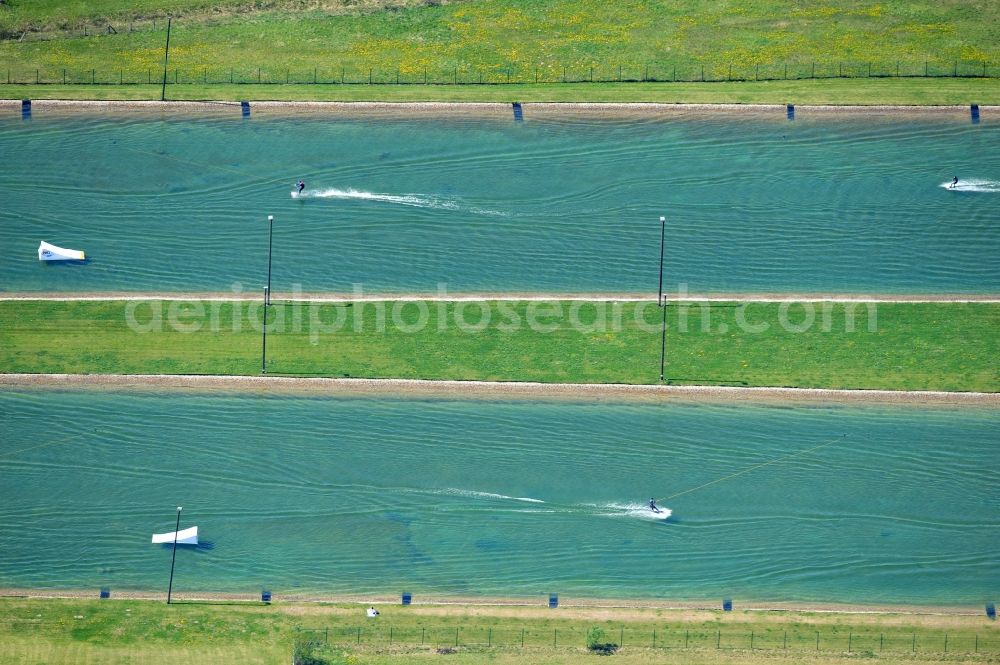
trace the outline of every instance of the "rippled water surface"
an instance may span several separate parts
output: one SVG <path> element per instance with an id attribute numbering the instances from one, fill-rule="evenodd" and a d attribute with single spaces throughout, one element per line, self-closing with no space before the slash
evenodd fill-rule
<path id="1" fill-rule="evenodd" d="M 531 117 L 519 124 L 501 119 L 369 119 L 317 116 L 202 118 L 153 114 L 53 119 L 40 110 L 29 123 L 12 116 L 0 121 L 0 289 L 9 291 L 126 290 L 200 291 L 259 290 L 266 281 L 268 213 L 274 215 L 273 282 L 275 290 L 350 291 L 356 283 L 371 291 L 432 291 L 442 282 L 449 291 L 656 291 L 660 214 L 669 217 L 666 262 L 670 290 L 684 282 L 691 291 L 1000 292 L 1000 124 L 949 117 L 766 119 L 754 116 L 675 116 L 653 120 L 557 120 Z M 88 252 L 86 265 L 44 265 L 36 260 L 39 240 Z M 293 181 L 307 181 L 306 197 L 290 197 Z M 963 185 L 954 192 L 941 186 L 957 174 Z"/>
<path id="2" fill-rule="evenodd" d="M 554 590 L 566 596 L 754 599 L 918 603 L 978 603 L 998 597 L 1000 587 L 997 412 L 864 408 L 492 402 L 4 390 L 0 394 L 0 587 L 166 589 L 171 549 L 149 543 L 152 532 L 173 531 L 176 504 L 184 507 L 182 526 L 198 525 L 203 545 L 178 552 L 175 589 L 250 592 L 266 587 L 276 591 L 540 595 Z M 642 504 L 652 495 L 674 514 L 666 521 L 652 519 Z"/>

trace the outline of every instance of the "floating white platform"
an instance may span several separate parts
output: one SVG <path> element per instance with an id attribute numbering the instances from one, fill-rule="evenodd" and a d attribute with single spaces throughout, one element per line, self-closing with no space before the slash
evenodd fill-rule
<path id="1" fill-rule="evenodd" d="M 40 261 L 60 261 L 75 260 L 80 261 L 85 260 L 85 252 L 81 250 L 77 250 L 62 248 L 42 241 L 39 246 L 38 251 L 38 257 Z"/>
<path id="2" fill-rule="evenodd" d="M 194 545 L 198 545 L 198 527 L 194 526 L 179 531 L 152 535 L 152 544 L 165 543 L 170 544 L 174 543 L 176 534 L 176 540 L 177 544 Z"/>

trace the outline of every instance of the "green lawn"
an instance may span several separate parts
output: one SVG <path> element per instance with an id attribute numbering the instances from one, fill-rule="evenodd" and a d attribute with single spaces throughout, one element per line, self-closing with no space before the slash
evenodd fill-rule
<path id="1" fill-rule="evenodd" d="M 166 13 L 177 15 L 171 36 L 170 78 L 182 83 L 299 82 L 507 83 L 642 80 L 744 80 L 750 83 L 732 88 L 714 88 L 713 98 L 692 99 L 690 89 L 681 89 L 679 98 L 629 87 L 578 88 L 541 94 L 578 102 L 594 91 L 615 101 L 654 96 L 661 101 L 717 101 L 737 101 L 748 95 L 757 100 L 807 102 L 804 98 L 770 96 L 755 80 L 848 76 L 864 87 L 870 76 L 1000 76 L 1000 3 L 983 0 L 942 0 L 931 4 L 896 0 L 826 0 L 804 4 L 793 0 L 752 0 L 649 2 L 642 0 L 466 0 L 449 2 L 369 0 L 356 3 L 327 0 L 307 3 L 285 0 L 251 4 L 234 0 L 156 0 L 71 2 L 11 0 L 0 6 L 0 66 L 0 80 L 27 83 L 154 82 L 162 78 Z M 324 88 L 306 87 L 295 92 L 243 89 L 242 98 L 330 98 Z M 358 93 L 337 90 L 336 98 L 404 99 L 410 94 L 389 87 Z M 197 98 L 231 98 L 227 88 L 194 91 Z M 848 84 L 849 97 L 858 103 L 881 102 Z M 457 93 L 468 99 L 496 98 L 481 87 Z M 997 97 L 979 98 L 974 88 L 957 102 L 993 103 Z M 893 99 L 901 103 L 923 104 L 918 95 Z M 896 95 L 904 86 L 876 78 Z M 134 94 L 100 88 L 93 95 Z M 819 101 L 846 103 L 830 93 Z M 417 96 L 449 94 L 418 89 Z"/>
<path id="2" fill-rule="evenodd" d="M 307 634 L 331 645 L 327 652 L 343 658 L 332 662 L 383 665 L 440 658 L 436 650 L 453 650 L 448 663 L 574 663 L 590 657 L 584 647 L 588 630 L 599 627 L 604 641 L 622 644 L 616 663 L 840 663 L 851 658 L 876 659 L 884 663 L 935 662 L 981 662 L 1000 653 L 997 626 L 982 616 L 848 615 L 783 612 L 766 613 L 644 609 L 606 609 L 522 607 L 414 606 L 380 605 L 382 614 L 375 622 L 365 618 L 364 606 L 279 603 L 273 605 L 186 603 L 170 605 L 153 601 L 2 598 L 0 602 L 0 661 L 7 663 L 103 663 L 238 663 L 245 664 L 290 662 L 294 642 Z"/>
<path id="3" fill-rule="evenodd" d="M 489 301 L 486 305 L 457 303 L 275 304 L 267 343 L 269 373 L 314 376 L 638 384 L 659 382 L 660 312 L 653 301 L 644 305 L 600 303 Z M 997 392 L 1000 388 L 1000 340 L 994 332 L 1000 323 L 1000 304 L 835 304 L 715 303 L 669 306 L 666 377 L 674 384 Z M 10 301 L 0 303 L 0 368 L 1 372 L 255 375 L 261 372 L 260 306 L 256 303 L 169 303 Z"/>

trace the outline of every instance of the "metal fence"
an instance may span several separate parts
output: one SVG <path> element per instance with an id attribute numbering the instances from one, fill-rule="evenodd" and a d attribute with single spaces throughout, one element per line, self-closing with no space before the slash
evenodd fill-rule
<path id="1" fill-rule="evenodd" d="M 676 649 L 710 649 L 832 652 L 858 654 L 896 653 L 931 654 L 1000 654 L 1000 636 L 994 632 L 926 632 L 906 634 L 899 631 L 888 634 L 872 631 L 855 631 L 849 628 L 820 630 L 792 630 L 772 629 L 761 631 L 722 628 L 717 630 L 664 629 L 641 629 L 622 626 L 611 628 L 604 626 L 603 639 L 622 648 Z M 501 648 L 587 648 L 588 627 L 580 626 L 547 629 L 480 626 L 437 626 L 400 628 L 387 624 L 349 627 L 297 628 L 296 640 L 335 646 L 405 646 Z"/>
<path id="2" fill-rule="evenodd" d="M 166 73 L 166 85 L 177 85 L 476 85 L 586 83 L 705 82 L 880 78 L 1000 78 L 1000 64 L 983 61 L 867 62 L 844 62 L 834 63 L 786 63 L 753 65 L 718 63 L 656 63 L 645 65 L 594 66 L 588 67 L 463 66 L 417 69 L 402 65 L 391 68 L 328 65 L 277 69 L 271 65 L 249 68 L 210 66 L 171 67 Z M 33 67 L 11 64 L 0 70 L 7 84 L 51 85 L 128 85 L 161 84 L 165 81 L 163 68 L 82 69 Z"/>

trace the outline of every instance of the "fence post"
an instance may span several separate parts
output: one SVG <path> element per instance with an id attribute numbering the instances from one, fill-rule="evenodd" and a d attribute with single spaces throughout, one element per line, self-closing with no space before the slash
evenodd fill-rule
<path id="1" fill-rule="evenodd" d="M 915 634 L 913 634 L 912 639 L 912 646 L 911 651 L 914 652 L 915 652 Z"/>
<path id="2" fill-rule="evenodd" d="M 787 649 L 787 630 L 784 631 L 783 642 L 783 649 Z"/>
<path id="3" fill-rule="evenodd" d="M 727 81 L 731 81 L 732 77 L 732 64 L 730 63 L 727 76 Z"/>
<path id="4" fill-rule="evenodd" d="M 648 63 L 645 67 L 645 71 L 643 80 L 644 82 L 649 81 L 649 77 L 648 72 L 649 72 L 649 68 Z"/>
<path id="5" fill-rule="evenodd" d="M 393 626 L 390 625 L 390 638 L 389 642 L 390 646 L 392 645 L 393 641 Z"/>
<path id="6" fill-rule="evenodd" d="M 369 70 L 369 85 L 373 84 L 372 83 L 372 74 L 373 70 L 371 67 Z"/>
<path id="7" fill-rule="evenodd" d="M 948 639 L 948 635 L 949 634 L 945 633 L 944 646 L 944 652 L 947 653 Z"/>
<path id="8" fill-rule="evenodd" d="M 686 630 L 685 633 L 685 649 L 689 648 L 688 647 L 689 631 L 690 630 Z"/>
<path id="9" fill-rule="evenodd" d="M 341 84 L 344 84 L 345 80 L 345 72 L 346 68 L 342 66 L 342 71 Z"/>
<path id="10" fill-rule="evenodd" d="M 521 646 L 523 649 L 524 645 L 524 636 L 525 630 L 522 626 L 521 637 Z"/>
<path id="11" fill-rule="evenodd" d="M 753 650 L 754 640 L 754 632 L 752 629 L 750 639 L 750 649 Z"/>
<path id="12" fill-rule="evenodd" d="M 622 80 L 622 67 L 620 64 L 619 66 L 618 81 L 621 82 Z"/>
<path id="13" fill-rule="evenodd" d="M 880 652 L 884 651 L 883 650 L 884 644 L 884 634 L 880 633 Z"/>
<path id="14" fill-rule="evenodd" d="M 425 637 L 425 627 L 422 627 L 421 641 L 421 645 L 425 644 L 424 643 Z"/>
<path id="15" fill-rule="evenodd" d="M 488 631 L 488 647 L 491 647 L 492 641 L 492 627 L 490 627 Z"/>
<path id="16" fill-rule="evenodd" d="M 534 81 L 537 85 L 538 81 L 538 68 L 536 65 L 534 75 Z"/>
<path id="17" fill-rule="evenodd" d="M 123 85 L 123 70 L 120 70 L 120 85 Z"/>
<path id="18" fill-rule="evenodd" d="M 66 70 L 64 67 L 63 72 L 63 83 L 65 86 L 66 82 Z M 10 82 L 9 69 L 8 72 L 8 85 Z"/>
<path id="19" fill-rule="evenodd" d="M 705 80 L 704 65 L 702 65 L 701 68 L 701 81 L 704 82 Z"/>
<path id="20" fill-rule="evenodd" d="M 787 79 L 787 71 L 788 67 L 786 62 L 784 65 L 784 75 L 783 77 L 786 81 Z"/>
<path id="21" fill-rule="evenodd" d="M 897 61 L 896 70 L 896 75 L 897 79 L 899 77 L 900 69 L 900 65 L 899 61 Z"/>
<path id="22" fill-rule="evenodd" d="M 849 638 L 848 653 L 851 653 L 852 649 L 852 639 L 853 637 L 852 632 L 849 632 Z"/>
<path id="23" fill-rule="evenodd" d="M 811 79 L 815 79 L 815 63 L 816 62 L 812 63 L 812 68 Z"/>
<path id="24" fill-rule="evenodd" d="M 839 77 L 843 77 L 843 62 L 839 63 Z"/>
<path id="25" fill-rule="evenodd" d="M 39 82 L 39 70 L 40 69 L 36 68 L 36 86 Z"/>
<path id="26" fill-rule="evenodd" d="M 677 70 L 676 66 L 674 66 L 673 71 L 673 81 L 671 82 L 676 82 L 677 78 Z"/>
<path id="27" fill-rule="evenodd" d="M 593 66 L 591 66 L 590 69 L 590 81 L 592 84 L 593 80 Z"/>
<path id="28" fill-rule="evenodd" d="M 958 63 L 956 60 L 954 64 L 953 77 L 957 77 L 957 67 Z"/>
<path id="29" fill-rule="evenodd" d="M 564 65 L 563 83 L 566 83 L 566 68 Z"/>
<path id="30" fill-rule="evenodd" d="M 261 81 L 261 69 L 259 66 L 257 69 L 257 77 L 258 85 Z"/>
<path id="31" fill-rule="evenodd" d="M 924 76 L 925 78 L 929 76 L 929 68 L 928 70 L 929 65 L 927 60 L 925 60 L 925 72 Z"/>
<path id="32" fill-rule="evenodd" d="M 313 84 L 316 84 L 317 80 L 317 69 L 318 68 L 314 67 L 313 80 Z"/>
<path id="33" fill-rule="evenodd" d="M 819 642 L 820 636 L 819 631 L 816 631 L 816 649 L 818 652 L 819 648 Z"/>
<path id="34" fill-rule="evenodd" d="M 554 632 L 553 647 L 556 647 L 557 645 L 557 629 L 554 628 Z"/>
<path id="35" fill-rule="evenodd" d="M 357 629 L 357 644 L 360 644 L 361 630 L 360 625 Z"/>
<path id="36" fill-rule="evenodd" d="M 870 79 L 871 75 L 871 70 L 872 64 L 870 61 L 868 64 L 868 73 L 867 75 Z"/>
<path id="37" fill-rule="evenodd" d="M 759 81 L 759 63 L 755 65 L 755 80 Z"/>
<path id="38" fill-rule="evenodd" d="M 656 646 L 656 634 L 655 627 L 652 632 L 652 648 L 656 649 L 655 648 Z"/>
<path id="39" fill-rule="evenodd" d="M 286 68 L 286 86 L 289 82 L 290 73 L 289 69 Z"/>
<path id="40" fill-rule="evenodd" d="M 424 68 L 424 73 L 423 82 L 426 86 L 427 82 L 427 72 L 426 68 Z"/>
<path id="41" fill-rule="evenodd" d="M 456 627 L 455 644 L 456 648 L 458 646 L 459 640 L 459 629 L 460 628 Z"/>
<path id="42" fill-rule="evenodd" d="M 721 648 L 720 647 L 721 641 L 721 630 L 717 630 L 717 649 Z"/>
<path id="43" fill-rule="evenodd" d="M 231 85 L 234 81 L 233 69 L 231 67 L 230 76 L 230 83 Z"/>
<path id="44" fill-rule="evenodd" d="M 203 81 L 206 85 L 207 83 L 207 67 L 204 67 L 203 72 Z"/>
<path id="45" fill-rule="evenodd" d="M 623 625 L 620 629 L 620 641 L 619 646 L 622 647 L 624 646 L 623 633 L 624 627 L 623 629 Z"/>

